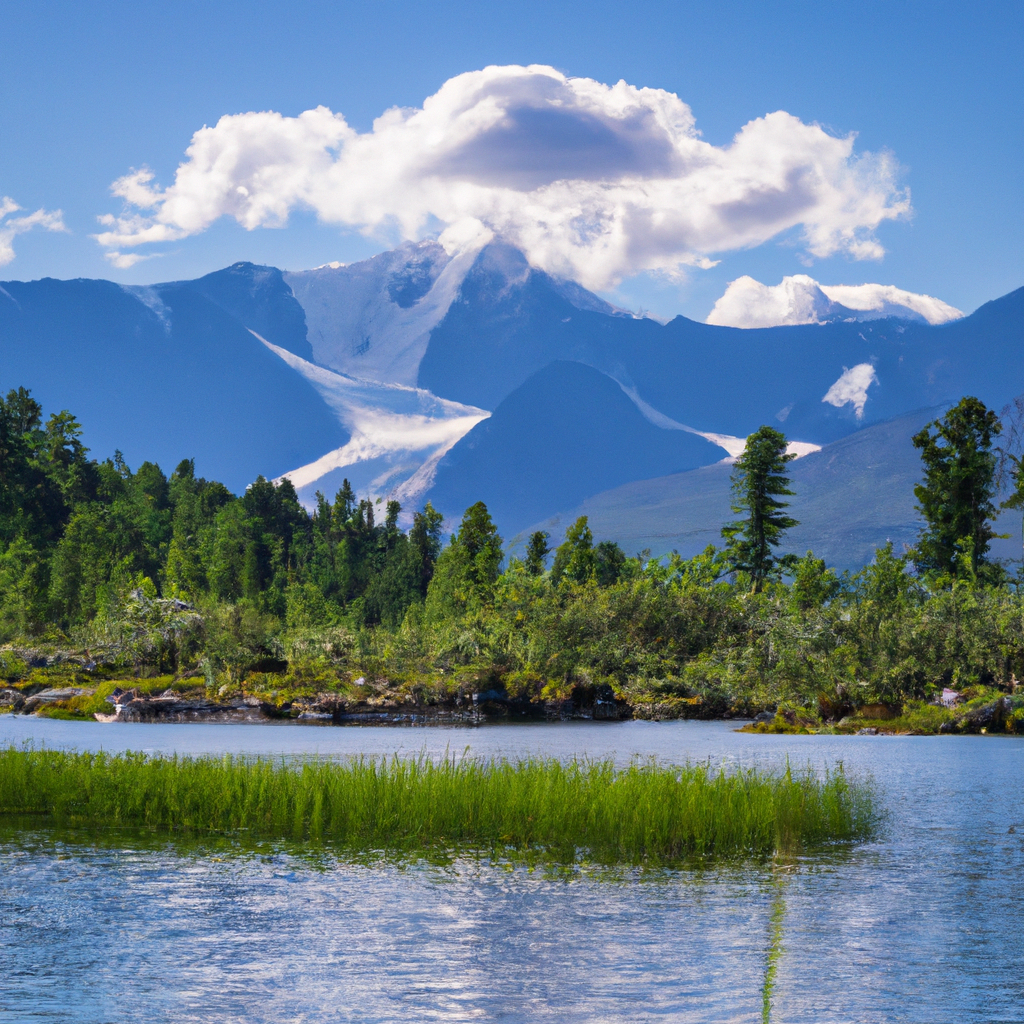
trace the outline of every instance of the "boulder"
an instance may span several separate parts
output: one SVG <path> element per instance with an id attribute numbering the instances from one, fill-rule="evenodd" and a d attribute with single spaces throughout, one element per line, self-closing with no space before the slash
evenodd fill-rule
<path id="1" fill-rule="evenodd" d="M 4 688 L 6 689 L 0 689 L 0 706 L 10 706 L 16 714 L 25 701 L 24 695 L 16 690 Z"/>
<path id="2" fill-rule="evenodd" d="M 34 694 L 26 699 L 19 709 L 21 714 L 30 714 L 36 711 L 39 707 L 66 701 L 76 697 L 91 694 L 93 690 L 77 687 L 65 687 L 45 690 Z"/>
<path id="3" fill-rule="evenodd" d="M 965 731 L 972 732 L 1001 726 L 1012 711 L 1012 700 L 1008 697 L 1002 697 L 980 707 L 972 709 L 962 716 L 960 720 L 961 728 Z"/>

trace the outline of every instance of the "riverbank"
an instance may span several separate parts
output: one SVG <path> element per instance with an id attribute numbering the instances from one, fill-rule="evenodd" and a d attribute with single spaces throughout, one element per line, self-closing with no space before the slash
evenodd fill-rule
<path id="1" fill-rule="evenodd" d="M 777 734 L 892 735 L 1024 735 L 1024 693 L 1008 693 L 991 687 L 976 686 L 959 693 L 946 704 L 911 700 L 899 706 L 880 704 L 864 705 L 837 719 L 827 720 L 813 708 L 785 708 L 761 713 L 740 729 L 744 732 Z"/>

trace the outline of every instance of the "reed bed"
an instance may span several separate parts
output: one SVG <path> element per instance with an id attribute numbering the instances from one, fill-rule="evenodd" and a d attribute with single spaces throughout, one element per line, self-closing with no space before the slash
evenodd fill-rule
<path id="1" fill-rule="evenodd" d="M 54 824 L 144 828 L 191 834 L 219 834 L 310 843 L 361 851 L 416 854 L 432 851 L 524 854 L 560 863 L 584 860 L 602 864 L 671 864 L 695 859 L 761 857 L 868 837 L 877 822 L 870 788 L 847 780 L 841 767 L 820 777 L 808 772 L 717 771 L 705 764 L 671 767 L 645 762 L 617 768 L 611 762 L 530 758 L 515 760 L 366 758 L 291 762 L 233 757 L 163 757 L 9 748 L 0 751 L 0 816 L 13 820 L 42 814 Z"/>

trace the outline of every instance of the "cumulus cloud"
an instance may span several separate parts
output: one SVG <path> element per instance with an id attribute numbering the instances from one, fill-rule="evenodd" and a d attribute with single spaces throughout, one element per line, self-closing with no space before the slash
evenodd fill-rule
<path id="1" fill-rule="evenodd" d="M 292 209 L 311 209 L 323 222 L 414 240 L 437 231 L 449 251 L 499 236 L 522 249 L 535 266 L 599 289 L 637 271 L 711 265 L 714 254 L 758 244 L 799 227 L 808 253 L 819 258 L 842 252 L 859 259 L 878 257 L 883 251 L 873 232 L 883 222 L 909 213 L 909 196 L 896 186 L 897 164 L 890 154 L 854 153 L 854 136 L 838 138 L 781 110 L 748 122 L 725 147 L 702 141 L 687 103 L 668 91 L 566 77 L 550 66 L 487 67 L 451 78 L 419 108 L 388 109 L 365 134 L 354 131 L 342 115 L 321 106 L 290 118 L 271 111 L 228 115 L 196 132 L 170 187 L 159 188 L 150 169 L 133 170 L 111 187 L 124 204 L 122 214 L 103 216 L 99 243 L 115 251 L 176 240 L 201 232 L 225 215 L 249 229 L 284 225 Z"/>
<path id="2" fill-rule="evenodd" d="M 878 379 L 873 364 L 863 363 L 850 368 L 844 368 L 844 372 L 829 389 L 822 401 L 837 408 L 851 404 L 858 419 L 862 418 L 867 398 L 868 387 Z"/>
<path id="3" fill-rule="evenodd" d="M 961 311 L 934 297 L 910 292 L 890 285 L 873 284 L 826 286 L 805 275 L 785 276 L 778 286 L 765 285 L 748 276 L 743 276 L 731 282 L 706 319 L 709 324 L 747 328 L 820 323 L 845 319 L 868 320 L 891 316 L 939 324 L 964 316 Z"/>
<path id="4" fill-rule="evenodd" d="M 856 286 L 841 285 L 820 287 L 830 300 L 838 305 L 863 314 L 859 319 L 871 319 L 891 316 L 923 320 L 930 324 L 940 324 L 965 316 L 962 311 L 932 296 L 910 292 L 891 285 L 864 284 Z"/>
<path id="5" fill-rule="evenodd" d="M 31 214 L 18 217 L 9 216 L 21 210 L 20 206 L 7 196 L 0 197 L 0 266 L 10 263 L 15 257 L 13 242 L 15 237 L 38 227 L 49 231 L 66 231 L 61 211 L 48 211 L 40 209 Z"/>

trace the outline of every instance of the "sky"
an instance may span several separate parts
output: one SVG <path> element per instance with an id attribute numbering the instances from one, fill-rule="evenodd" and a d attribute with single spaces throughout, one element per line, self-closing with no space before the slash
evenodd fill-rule
<path id="1" fill-rule="evenodd" d="M 873 283 L 929 297 L 965 312 L 1024 284 L 1024 5 L 1018 3 L 603 3 L 262 3 L 5 3 L 0 46 L 0 279 L 102 277 L 133 285 L 195 277 L 243 259 L 293 269 L 363 259 L 406 238 L 438 236 L 452 249 L 497 233 L 519 244 L 537 266 L 578 280 L 626 308 L 705 319 L 727 293 L 753 299 Z"/>

